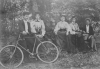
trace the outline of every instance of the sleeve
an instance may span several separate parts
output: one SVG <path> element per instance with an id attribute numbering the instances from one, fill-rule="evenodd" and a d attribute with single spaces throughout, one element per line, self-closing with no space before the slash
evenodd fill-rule
<path id="1" fill-rule="evenodd" d="M 91 26 L 90 25 L 91 29 L 91 34 L 89 35 L 94 35 L 93 27 Z"/>
<path id="2" fill-rule="evenodd" d="M 43 20 L 42 23 L 42 35 L 44 36 L 46 31 L 45 30 L 45 25 Z"/>
<path id="3" fill-rule="evenodd" d="M 57 23 L 57 25 L 55 27 L 54 31 L 57 35 L 57 31 L 58 32 L 60 28 L 59 27 L 59 23 Z"/>
<path id="4" fill-rule="evenodd" d="M 70 31 L 70 35 L 71 34 L 75 34 L 75 31 L 72 31 L 72 27 L 70 25 L 66 25 L 68 26 L 67 29 L 68 27 L 66 35 L 68 35 Z"/>
<path id="5" fill-rule="evenodd" d="M 28 26 L 27 21 L 24 21 L 25 27 L 25 32 L 28 32 Z"/>
<path id="6" fill-rule="evenodd" d="M 34 23 L 35 24 L 33 20 L 32 22 L 30 22 L 31 31 L 32 33 L 36 33 L 35 27 Z"/>
<path id="7" fill-rule="evenodd" d="M 77 29 L 79 32 L 80 29 L 78 23 L 77 25 Z"/>

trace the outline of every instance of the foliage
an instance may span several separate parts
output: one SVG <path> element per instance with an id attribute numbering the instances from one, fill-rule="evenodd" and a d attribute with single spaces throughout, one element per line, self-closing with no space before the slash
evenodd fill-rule
<path id="1" fill-rule="evenodd" d="M 54 19 L 56 22 L 56 24 L 59 20 L 60 15 L 65 15 L 67 20 L 70 21 L 70 20 L 72 16 L 76 16 L 77 17 L 77 21 L 81 27 L 82 26 L 84 25 L 84 19 L 88 17 L 95 21 L 98 21 L 100 16 L 100 0 L 0 0 L 0 15 L 2 20 L 1 24 L 2 22 L 2 29 L 1 27 L 3 34 L 3 35 L 7 36 L 12 34 L 12 33 L 16 34 L 20 32 L 19 24 L 19 22 L 20 24 L 23 19 L 25 14 L 26 15 L 28 13 L 32 13 L 33 17 L 34 17 L 35 12 L 39 12 L 41 14 L 43 21 L 44 19 L 45 25 L 48 27 L 46 28 L 51 27 L 50 23 L 51 19 Z"/>

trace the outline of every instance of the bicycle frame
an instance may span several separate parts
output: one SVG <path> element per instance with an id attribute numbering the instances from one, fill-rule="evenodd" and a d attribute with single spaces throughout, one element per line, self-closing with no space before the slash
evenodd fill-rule
<path id="1" fill-rule="evenodd" d="M 36 54 L 34 50 L 36 46 L 36 40 L 37 38 L 39 42 L 42 43 L 42 41 L 38 38 L 36 34 L 35 35 L 34 37 L 24 37 L 27 38 L 34 38 L 35 37 L 34 45 L 33 48 L 32 52 L 27 51 L 26 48 L 25 48 L 21 45 L 18 43 L 19 40 L 23 40 L 24 39 L 20 39 L 20 34 L 17 41 L 16 47 L 18 45 L 30 54 L 32 55 Z M 43 46 L 44 46 L 44 45 L 43 44 Z"/>
<path id="2" fill-rule="evenodd" d="M 30 58 L 36 58 L 37 59 L 36 57 L 33 56 L 36 54 L 36 56 L 42 61 L 46 63 L 51 63 L 54 62 L 55 60 L 57 60 L 58 56 L 59 56 L 59 52 L 57 46 L 53 43 L 51 41 L 41 41 L 38 36 L 36 35 L 34 37 L 35 38 L 35 41 L 34 41 L 34 47 L 33 47 L 33 51 L 32 52 L 27 51 L 27 49 L 21 45 L 19 44 L 19 40 L 24 40 L 20 38 L 20 35 L 18 37 L 16 42 L 16 45 L 8 45 L 3 48 L 3 47 L 1 51 L 2 51 L 7 48 L 7 47 L 8 46 L 8 48 L 12 47 L 13 51 L 12 52 L 11 55 L 9 55 L 10 59 L 13 59 L 14 54 L 16 54 L 17 53 L 17 48 L 20 52 L 22 56 L 20 62 L 18 62 L 18 65 L 14 66 L 14 67 L 18 67 L 23 62 L 23 59 L 24 59 L 24 54 L 23 54 L 23 50 L 22 51 L 20 47 L 22 47 L 22 49 L 24 49 L 24 50 L 29 53 L 29 56 Z M 46 54 L 52 55 L 51 56 L 57 55 L 55 57 L 53 57 L 53 59 L 51 58 L 52 60 L 48 61 L 49 58 L 48 57 L 51 57 L 47 55 Z M 48 47 L 48 45 L 45 45 L 45 43 L 48 43 L 50 44 L 53 45 L 51 46 L 52 48 L 50 48 Z M 40 55 L 42 54 L 47 57 L 48 59 L 44 59 Z M 37 46 L 37 47 L 36 47 L 36 39 L 38 39 L 39 42 L 40 42 Z M 39 52 L 39 49 L 41 49 L 43 47 L 43 53 L 41 53 L 41 50 L 40 50 L 40 52 Z M 6 67 L 3 63 L 0 62 L 0 63 L 2 66 Z M 56 51 L 55 54 L 54 53 L 52 50 L 55 50 Z M 25 38 L 33 38 L 33 37 L 25 37 Z M 35 47 L 36 47 L 36 52 L 34 52 Z M 53 52 L 53 54 L 51 54 Z M 19 47 L 19 46 L 21 46 Z M 47 47 L 46 46 L 47 46 Z M 53 47 L 52 46 L 53 46 Z M 49 48 L 49 49 L 48 48 Z M 50 53 L 49 53 L 50 52 Z M 18 55 L 19 56 L 19 55 Z M 19 58 L 18 58 L 19 59 Z M 13 64 L 12 65 L 13 65 Z"/>
<path id="3" fill-rule="evenodd" d="M 32 55 L 36 54 L 34 52 L 34 50 L 36 46 L 36 35 L 35 38 L 33 49 L 32 52 L 28 51 L 27 50 L 27 49 L 18 43 L 19 40 L 24 40 L 20 38 L 20 34 L 17 41 L 16 47 L 17 45 L 18 47 L 18 45 L 27 52 Z M 33 38 L 35 37 L 24 37 L 27 38 Z"/>

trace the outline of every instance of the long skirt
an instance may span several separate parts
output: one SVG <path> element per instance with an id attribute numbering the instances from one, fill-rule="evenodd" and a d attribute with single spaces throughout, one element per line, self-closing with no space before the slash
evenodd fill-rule
<path id="1" fill-rule="evenodd" d="M 72 43 L 71 39 L 71 35 L 69 35 L 71 34 L 67 35 L 64 33 L 58 33 L 56 40 L 57 41 L 57 45 L 63 50 L 68 52 L 69 53 L 75 53 L 76 51 L 75 47 Z"/>

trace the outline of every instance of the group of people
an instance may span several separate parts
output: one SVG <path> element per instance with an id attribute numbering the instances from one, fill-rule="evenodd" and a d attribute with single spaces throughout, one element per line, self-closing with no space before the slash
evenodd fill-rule
<path id="1" fill-rule="evenodd" d="M 68 52 L 69 53 L 76 53 L 78 51 L 82 52 L 86 52 L 90 50 L 94 50 L 93 43 L 92 45 L 93 41 L 93 39 L 92 41 L 94 33 L 93 28 L 90 24 L 91 23 L 90 19 L 87 18 L 86 21 L 86 25 L 82 28 L 80 29 L 79 25 L 78 24 L 77 22 L 76 24 L 76 19 L 75 15 L 74 18 L 73 16 L 70 23 L 67 22 L 65 16 L 62 15 L 59 22 L 55 25 L 53 31 L 55 38 L 56 42 L 55 40 L 56 43 L 55 44 L 63 50 Z M 25 36 L 25 37 L 28 36 L 34 36 L 35 33 L 38 36 L 36 37 L 43 38 L 46 36 L 46 30 L 44 21 L 43 21 L 38 13 L 37 13 L 34 20 L 31 18 L 29 17 L 32 17 L 32 14 L 28 15 L 23 19 L 24 25 L 24 30 L 22 32 L 22 37 Z M 31 53 L 32 51 L 32 47 L 34 46 L 34 42 L 33 38 L 31 39 L 26 39 L 26 42 L 24 44 Z"/>

